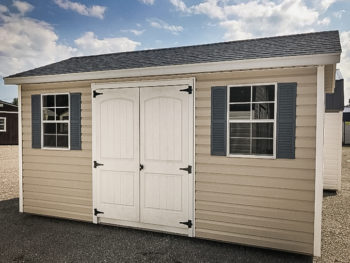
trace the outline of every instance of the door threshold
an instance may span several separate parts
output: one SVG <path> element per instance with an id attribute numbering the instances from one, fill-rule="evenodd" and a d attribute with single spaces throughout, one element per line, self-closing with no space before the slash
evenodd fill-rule
<path id="1" fill-rule="evenodd" d="M 98 223 L 101 224 L 119 226 L 117 227 L 132 228 L 158 232 L 175 234 L 192 237 L 191 233 L 192 233 L 191 229 L 166 226 L 157 225 L 144 223 L 128 221 L 99 217 L 98 219 Z"/>

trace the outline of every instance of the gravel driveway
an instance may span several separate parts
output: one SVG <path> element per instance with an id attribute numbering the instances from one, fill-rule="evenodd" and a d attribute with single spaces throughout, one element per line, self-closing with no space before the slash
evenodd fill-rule
<path id="1" fill-rule="evenodd" d="M 12 198 L 18 197 L 18 146 L 4 146 L 0 145 L 0 200 L 4 200 Z"/>
<path id="2" fill-rule="evenodd" d="M 98 225 L 91 224 L 18 213 L 18 199 L 5 200 L 18 196 L 17 146 L 0 146 L 0 201 L 0 214 L 0 262 L 263 262 L 326 262 L 350 262 L 350 147 L 343 149 L 342 191 L 337 194 L 330 192 L 325 192 L 323 202 L 322 247 L 322 257 L 314 260 L 310 257 L 276 251 L 222 243 L 138 230 Z"/>

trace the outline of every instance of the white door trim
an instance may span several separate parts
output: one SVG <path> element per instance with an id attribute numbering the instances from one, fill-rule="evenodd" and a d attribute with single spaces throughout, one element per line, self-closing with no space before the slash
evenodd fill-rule
<path id="1" fill-rule="evenodd" d="M 325 73 L 325 66 L 317 66 L 317 112 L 316 135 L 316 153 L 315 176 L 315 201 L 314 224 L 314 248 L 313 255 L 319 257 L 321 256 L 321 236 L 322 214 L 323 188 L 323 160 L 324 138 L 324 125 L 325 103 L 325 83 L 324 79 Z"/>
<path id="2" fill-rule="evenodd" d="M 22 93 L 22 89 L 21 85 L 18 85 L 18 147 L 19 167 L 19 212 L 23 213 L 23 180 L 22 161 L 23 157 L 22 152 L 22 143 L 23 145 L 22 138 Z"/>
<path id="3" fill-rule="evenodd" d="M 102 91 L 105 89 L 132 88 L 152 87 L 163 86 L 172 86 L 185 85 L 192 86 L 192 98 L 189 107 L 192 108 L 192 113 L 189 119 L 190 123 L 189 128 L 189 139 L 189 149 L 189 156 L 191 156 L 190 164 L 193 168 L 189 178 L 189 218 L 192 222 L 192 228 L 189 228 L 187 235 L 193 238 L 195 231 L 195 212 L 194 208 L 195 202 L 195 147 L 195 129 L 195 110 L 194 106 L 195 96 L 195 78 L 186 78 L 182 79 L 173 79 L 154 81 L 155 80 L 149 81 L 117 82 L 101 83 L 92 83 L 91 86 L 92 112 L 92 161 L 94 161 L 96 157 L 96 117 L 96 105 L 93 96 L 93 91 L 96 90 Z M 97 205 L 96 192 L 95 186 L 97 181 L 96 178 L 97 175 L 92 162 L 91 166 L 92 172 L 92 185 L 93 189 L 92 194 L 93 202 L 92 211 L 92 217 L 93 223 L 121 224 L 124 225 L 134 227 L 150 229 L 168 232 L 174 232 L 172 229 L 160 226 L 134 223 L 127 223 L 119 220 L 107 220 L 103 219 L 99 220 L 97 216 L 94 216 L 94 209 Z"/>

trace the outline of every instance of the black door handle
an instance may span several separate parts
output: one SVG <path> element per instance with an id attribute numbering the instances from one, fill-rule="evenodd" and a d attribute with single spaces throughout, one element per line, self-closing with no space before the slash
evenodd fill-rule
<path id="1" fill-rule="evenodd" d="M 142 164 L 140 164 L 140 169 L 139 167 L 140 171 L 144 169 L 144 165 Z"/>

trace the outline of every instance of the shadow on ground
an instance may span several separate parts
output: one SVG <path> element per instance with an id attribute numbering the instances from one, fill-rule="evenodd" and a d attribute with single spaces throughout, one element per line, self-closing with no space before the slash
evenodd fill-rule
<path id="1" fill-rule="evenodd" d="M 71 221 L 18 213 L 18 198 L 0 202 L 0 262 L 263 262 L 312 262 L 312 257 L 305 256 L 269 250 L 222 243 L 165 234 L 138 230 Z"/>

